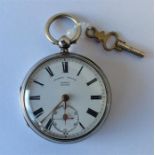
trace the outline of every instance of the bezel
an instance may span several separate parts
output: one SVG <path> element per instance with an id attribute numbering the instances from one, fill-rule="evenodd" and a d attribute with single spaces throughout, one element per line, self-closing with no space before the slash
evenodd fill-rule
<path id="1" fill-rule="evenodd" d="M 96 65 L 93 61 L 88 58 L 78 54 L 72 53 L 65 53 L 67 54 L 61 53 L 57 53 L 46 57 L 42 59 L 33 66 L 27 74 L 20 88 L 20 100 L 24 117 L 29 127 L 36 133 L 47 140 L 57 142 L 66 142 L 64 143 L 72 142 L 76 142 L 84 139 L 89 136 L 102 126 L 102 125 L 107 117 L 107 114 L 108 116 L 110 110 L 112 97 L 111 92 L 110 86 L 106 76 L 100 68 L 100 67 Z M 30 119 L 29 115 L 25 106 L 24 95 L 25 95 L 25 91 L 29 78 L 36 69 L 37 68 L 43 64 L 50 60 L 58 59 L 59 58 L 74 58 L 83 61 L 95 69 L 96 71 L 100 76 L 104 83 L 106 91 L 107 97 L 107 99 L 105 111 L 102 117 L 95 127 L 87 133 L 86 134 L 75 138 L 65 139 L 58 138 L 52 137 L 47 131 L 45 135 L 45 133 L 37 128 L 38 124 L 34 121 L 34 122 Z"/>

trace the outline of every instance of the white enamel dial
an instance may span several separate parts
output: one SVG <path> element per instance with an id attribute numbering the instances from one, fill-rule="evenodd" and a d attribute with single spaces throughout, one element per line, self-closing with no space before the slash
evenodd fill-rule
<path id="1" fill-rule="evenodd" d="M 55 56 L 49 57 L 41 61 L 36 65 L 33 68 L 26 77 L 22 86 L 21 96 L 25 117 L 30 127 L 34 129 L 38 134 L 49 140 L 66 141 L 76 140 L 84 137 L 93 131 L 105 118 L 109 110 L 110 104 L 110 89 L 107 80 L 105 76 L 102 72 L 95 64 L 85 57 L 70 53 L 64 56 L 62 54 L 58 54 Z"/>

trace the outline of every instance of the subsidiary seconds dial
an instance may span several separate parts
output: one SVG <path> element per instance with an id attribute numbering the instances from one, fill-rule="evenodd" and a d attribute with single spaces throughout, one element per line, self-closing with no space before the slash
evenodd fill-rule
<path id="1" fill-rule="evenodd" d="M 78 140 L 85 137 L 94 131 L 105 119 L 108 113 L 110 106 L 110 101 L 111 97 L 110 88 L 107 80 L 104 74 L 99 67 L 90 60 L 80 55 L 69 53 L 64 55 L 61 53 L 46 58 L 42 60 L 33 67 L 26 77 L 22 85 L 21 90 L 21 99 L 25 118 L 29 126 L 37 133 L 41 136 L 49 140 L 61 141 L 65 142 Z"/>

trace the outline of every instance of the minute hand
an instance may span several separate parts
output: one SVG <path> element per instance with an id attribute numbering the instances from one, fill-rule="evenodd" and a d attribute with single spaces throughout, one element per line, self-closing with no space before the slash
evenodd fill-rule
<path id="1" fill-rule="evenodd" d="M 44 117 L 42 121 L 39 122 L 43 123 L 50 114 L 52 114 L 55 109 L 57 109 L 58 106 L 63 102 L 64 102 L 64 99 L 62 100 L 49 112 L 47 116 Z"/>
<path id="2" fill-rule="evenodd" d="M 67 102 L 65 101 L 69 100 L 69 96 L 67 94 L 63 94 L 65 95 L 62 95 L 62 100 L 52 109 L 46 117 L 43 117 L 45 118 L 41 121 L 39 122 L 43 123 L 46 118 L 51 114 L 52 114 L 55 109 L 57 109 L 62 102 Z"/>

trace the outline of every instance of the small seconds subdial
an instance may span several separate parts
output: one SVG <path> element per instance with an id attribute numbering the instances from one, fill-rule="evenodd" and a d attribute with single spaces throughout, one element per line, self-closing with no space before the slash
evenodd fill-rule
<path id="1" fill-rule="evenodd" d="M 77 110 L 74 107 L 67 105 L 65 110 L 65 107 L 62 105 L 60 106 L 56 109 L 55 110 L 53 113 L 52 120 L 53 118 L 53 126 L 59 131 L 63 133 L 67 136 L 69 133 L 70 132 L 76 128 L 78 126 L 79 122 L 79 118 Z"/>

